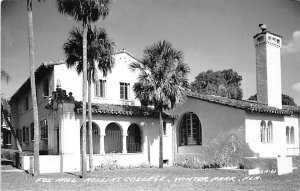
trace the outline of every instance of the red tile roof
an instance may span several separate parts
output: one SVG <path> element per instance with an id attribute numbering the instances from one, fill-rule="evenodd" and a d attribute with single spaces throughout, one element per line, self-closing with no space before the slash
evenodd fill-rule
<path id="1" fill-rule="evenodd" d="M 210 95 L 199 94 L 194 92 L 186 92 L 186 96 L 209 102 L 223 105 L 240 109 L 247 111 L 258 113 L 264 113 L 282 115 L 291 115 L 295 113 L 300 114 L 300 107 L 294 106 L 285 106 L 281 109 L 269 106 L 265 104 L 259 103 L 255 101 L 243 100 L 230 99 L 225 97 Z"/>
<path id="2" fill-rule="evenodd" d="M 106 114 L 115 115 L 132 116 L 136 116 L 155 117 L 159 117 L 158 112 L 153 109 L 148 107 L 134 106 L 123 105 L 109 104 L 104 104 L 92 103 L 92 113 L 97 114 Z M 76 100 L 75 105 L 75 112 L 78 113 L 82 113 L 82 102 L 77 102 Z M 177 116 L 164 112 L 163 117 L 172 119 L 177 118 Z"/>

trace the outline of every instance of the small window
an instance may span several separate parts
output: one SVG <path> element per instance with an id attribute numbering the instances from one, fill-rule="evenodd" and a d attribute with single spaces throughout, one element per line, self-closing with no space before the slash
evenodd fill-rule
<path id="1" fill-rule="evenodd" d="M 22 131 L 23 135 L 22 136 L 23 140 L 21 140 L 25 143 L 28 143 L 29 141 L 29 127 L 27 127 L 23 126 Z"/>
<path id="2" fill-rule="evenodd" d="M 129 98 L 129 88 L 130 84 L 129 83 L 125 83 L 121 82 L 120 85 L 120 99 L 128 100 Z"/>
<path id="3" fill-rule="evenodd" d="M 48 96 L 49 98 L 49 81 L 47 78 L 43 83 L 43 94 L 45 100 Z"/>
<path id="4" fill-rule="evenodd" d="M 294 144 L 295 143 L 294 136 L 294 128 L 292 125 L 291 127 L 287 126 L 286 129 L 286 136 L 287 144 Z"/>
<path id="5" fill-rule="evenodd" d="M 6 133 L 6 140 L 5 144 L 7 145 L 11 145 L 11 133 L 9 132 L 10 133 Z"/>
<path id="6" fill-rule="evenodd" d="M 32 142 L 34 139 L 34 123 L 31 123 L 30 126 L 30 135 Z"/>
<path id="7" fill-rule="evenodd" d="M 272 143 L 273 141 L 273 126 L 271 121 L 268 121 L 267 126 L 266 123 L 263 119 L 263 121 L 261 121 L 260 127 L 261 139 L 261 143 Z"/>
<path id="8" fill-rule="evenodd" d="M 105 98 L 106 96 L 106 80 L 98 80 L 97 84 L 96 82 L 95 91 L 95 95 L 96 97 L 100 97 Z"/>
<path id="9" fill-rule="evenodd" d="M 16 136 L 19 142 L 21 143 L 22 139 L 22 132 L 21 131 L 23 130 L 17 129 L 16 130 Z"/>
<path id="10" fill-rule="evenodd" d="M 24 111 L 27 111 L 29 108 L 29 98 L 27 95 L 24 99 Z"/>
<path id="11" fill-rule="evenodd" d="M 166 122 L 163 122 L 163 135 L 166 136 L 167 135 L 166 126 Z"/>
<path id="12" fill-rule="evenodd" d="M 268 40 L 271 41 L 271 36 L 268 36 Z"/>
<path id="13" fill-rule="evenodd" d="M 40 121 L 41 134 L 41 138 L 44 139 L 48 138 L 48 128 L 47 121 L 48 120 L 44 119 Z"/>

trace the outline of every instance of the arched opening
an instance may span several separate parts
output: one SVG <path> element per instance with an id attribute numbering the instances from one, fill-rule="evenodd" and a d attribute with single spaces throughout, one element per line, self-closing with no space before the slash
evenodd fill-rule
<path id="1" fill-rule="evenodd" d="M 261 143 L 265 143 L 266 141 L 266 132 L 265 134 L 266 130 L 266 122 L 263 120 L 262 119 L 260 126 L 261 139 Z"/>
<path id="2" fill-rule="evenodd" d="M 273 141 L 273 125 L 271 121 L 268 121 L 267 128 L 267 133 L 266 131 L 267 135 L 267 143 L 272 143 Z"/>
<path id="3" fill-rule="evenodd" d="M 291 138 L 290 137 L 291 143 L 291 144 L 295 144 L 295 139 L 294 132 L 294 128 L 295 127 L 291 126 L 290 136 Z"/>
<path id="4" fill-rule="evenodd" d="M 93 154 L 99 154 L 100 152 L 100 129 L 98 125 L 94 122 L 92 122 L 92 134 L 93 150 Z M 90 149 L 89 142 L 89 126 L 87 121 L 86 124 L 86 153 L 89 154 L 90 152 L 89 147 Z M 80 137 L 80 144 L 82 141 L 82 128 L 81 126 Z"/>
<path id="5" fill-rule="evenodd" d="M 295 143 L 294 134 L 294 128 L 292 125 L 291 127 L 287 126 L 286 129 L 286 134 L 287 144 L 294 144 Z"/>
<path id="6" fill-rule="evenodd" d="M 183 116 L 181 121 L 179 131 L 180 129 L 179 135 L 180 145 L 202 145 L 202 130 L 200 121 L 198 117 L 195 113 L 191 112 L 189 113 L 187 113 Z"/>
<path id="7" fill-rule="evenodd" d="M 120 126 L 116 123 L 111 123 L 107 125 L 105 132 L 105 136 L 104 143 L 105 153 L 121 153 L 123 148 L 122 145 L 122 132 Z"/>
<path id="8" fill-rule="evenodd" d="M 141 131 L 138 125 L 134 124 L 131 124 L 128 129 L 127 134 L 127 152 L 130 153 L 134 153 L 141 152 Z"/>
<path id="9" fill-rule="evenodd" d="M 286 143 L 289 144 L 290 144 L 290 129 L 288 125 L 286 128 Z"/>

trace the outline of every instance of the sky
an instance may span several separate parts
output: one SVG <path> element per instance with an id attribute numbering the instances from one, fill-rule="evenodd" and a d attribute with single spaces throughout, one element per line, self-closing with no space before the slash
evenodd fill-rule
<path id="1" fill-rule="evenodd" d="M 300 2 L 291 0 L 157 0 L 113 0 L 110 13 L 105 20 L 101 19 L 92 24 L 100 27 L 104 27 L 116 45 L 115 50 L 125 49 L 138 58 L 142 58 L 145 47 L 162 40 L 167 40 L 171 42 L 174 48 L 183 52 L 185 61 L 190 67 L 189 82 L 193 81 L 199 73 L 210 69 L 215 70 L 232 69 L 236 71 L 243 77 L 242 86 L 244 95 L 243 99 L 247 99 L 256 92 L 256 75 L 255 52 L 253 36 L 260 31 L 258 24 L 262 23 L 266 25 L 269 31 L 283 36 L 283 46 L 281 52 L 282 82 L 282 92 L 289 95 L 295 99 L 296 104 L 300 105 Z M 1 4 L 1 69 L 6 71 L 10 76 L 9 84 L 2 83 L 2 91 L 7 98 L 13 95 L 29 76 L 29 59 L 26 2 L 25 0 L 3 0 Z M 57 11 L 56 0 L 41 1 L 33 0 L 33 17 L 35 48 L 35 63 L 37 68 L 42 62 L 65 59 L 62 47 L 67 40 L 71 29 L 80 25 L 71 17 L 62 15 Z"/>

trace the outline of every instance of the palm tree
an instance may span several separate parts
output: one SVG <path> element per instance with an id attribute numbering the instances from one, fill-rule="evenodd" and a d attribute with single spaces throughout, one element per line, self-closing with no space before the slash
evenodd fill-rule
<path id="1" fill-rule="evenodd" d="M 113 56 L 114 52 L 113 45 L 114 47 L 114 42 L 108 38 L 108 36 L 105 30 L 100 28 L 94 27 L 93 31 L 89 26 L 87 37 L 87 61 L 88 65 L 87 69 L 88 91 L 88 103 L 89 133 L 89 148 L 90 168 L 93 172 L 93 152 L 92 129 L 92 119 L 91 96 L 91 83 L 97 81 L 97 68 L 102 72 L 104 77 L 110 72 L 114 64 L 114 60 Z M 81 48 L 82 46 L 82 32 L 78 28 L 74 28 L 70 33 L 70 37 L 63 47 L 66 57 L 67 57 L 66 62 L 68 67 L 76 67 L 78 74 L 83 73 L 83 53 Z"/>
<path id="2" fill-rule="evenodd" d="M 167 41 L 162 41 L 145 48 L 142 60 L 141 61 L 130 64 L 130 68 L 133 70 L 137 69 L 140 73 L 138 78 L 138 82 L 134 84 L 134 88 L 135 96 L 140 100 L 142 104 L 150 105 L 154 105 L 155 110 L 159 112 L 160 127 L 159 134 L 159 168 L 163 168 L 163 117 L 162 119 L 163 109 L 169 109 L 174 108 L 176 104 L 183 101 L 185 96 L 184 93 L 188 87 L 187 74 L 189 73 L 189 69 L 188 65 L 183 62 L 183 53 L 174 49 L 171 43 Z"/>
<path id="3" fill-rule="evenodd" d="M 34 122 L 34 176 L 38 175 L 40 174 L 39 167 L 39 139 L 40 141 L 39 132 L 39 128 L 38 111 L 36 94 L 35 75 L 34 53 L 34 44 L 33 27 L 32 4 L 32 0 L 27 0 L 27 6 L 28 22 L 28 26 L 29 46 L 29 54 L 30 74 L 31 93 L 32 97 L 33 114 Z"/>
<path id="4" fill-rule="evenodd" d="M 57 0 L 58 11 L 62 14 L 71 16 L 77 21 L 82 22 L 83 30 L 83 41 L 82 45 L 83 53 L 83 88 L 82 92 L 83 112 L 83 119 L 82 142 L 82 176 L 85 177 L 87 173 L 86 166 L 86 95 L 87 83 L 86 85 L 87 79 L 87 36 L 88 26 L 93 22 L 97 21 L 101 17 L 104 19 L 109 13 L 109 7 L 111 3 L 111 0 L 79 0 L 81 1 L 75 0 Z"/>
<path id="5" fill-rule="evenodd" d="M 10 122 L 8 118 L 9 113 L 10 111 L 10 107 L 9 103 L 7 99 L 3 98 L 3 96 L 1 93 L 1 120 L 3 120 L 4 119 L 6 123 L 10 128 L 12 134 L 17 146 L 18 151 L 21 152 L 22 152 L 22 148 L 21 148 L 19 140 L 18 140 L 13 127 Z M 2 70 L 1 71 L 1 80 L 6 82 L 7 83 L 9 82 L 10 78 L 9 74 L 6 71 Z"/>

